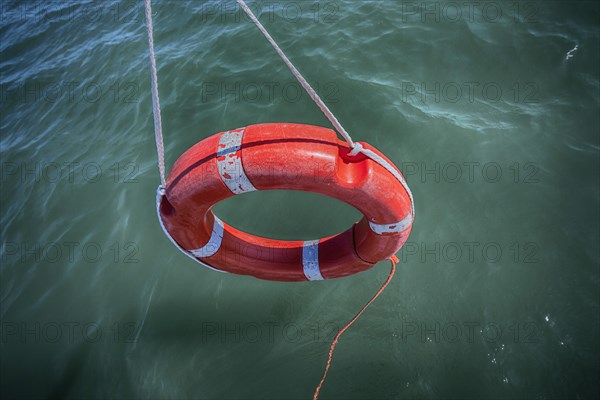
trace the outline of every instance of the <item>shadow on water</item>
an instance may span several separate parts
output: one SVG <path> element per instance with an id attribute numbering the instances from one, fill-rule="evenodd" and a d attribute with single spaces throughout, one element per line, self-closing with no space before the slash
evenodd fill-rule
<path id="1" fill-rule="evenodd" d="M 49 399 L 60 399 L 67 398 L 71 390 L 75 384 L 80 378 L 81 374 L 88 362 L 92 349 L 91 344 L 83 342 L 77 345 L 71 352 L 68 358 L 67 364 L 59 380 L 52 388 L 47 397 Z"/>
<path id="2" fill-rule="evenodd" d="M 47 399 L 54 399 L 75 398 L 100 396 L 110 398 L 117 392 L 121 398 L 136 398 L 135 383 L 128 368 L 127 357 L 127 350 L 129 345 L 126 341 L 120 342 L 111 337 L 110 342 L 111 350 L 106 352 L 106 348 L 95 343 L 82 342 L 78 344 L 69 352 L 64 369 L 57 380 L 50 388 Z M 93 393 L 89 390 L 98 381 L 104 381 L 102 389 L 98 388 Z M 107 360 L 107 355 L 121 354 L 121 357 L 112 357 Z"/>
<path id="3" fill-rule="evenodd" d="M 155 379 L 170 379 L 162 374 L 163 370 L 177 371 L 178 379 L 184 379 L 203 389 L 203 396 L 207 398 L 237 398 L 236 391 L 243 387 L 246 398 L 290 398 L 288 387 L 296 387 L 297 398 L 309 398 L 321 375 L 325 360 L 328 341 L 313 341 L 312 336 L 305 332 L 298 338 L 295 330 L 289 332 L 289 339 L 282 332 L 282 327 L 292 321 L 275 319 L 271 311 L 260 306 L 260 301 L 248 301 L 221 311 L 217 309 L 210 303 L 188 302 L 179 299 L 157 300 L 150 308 L 143 326 L 135 343 L 130 343 L 127 357 L 136 360 L 133 364 L 139 365 L 140 361 L 146 365 L 146 371 L 129 371 L 129 382 L 130 387 L 137 382 Z M 298 364 L 298 354 L 307 352 L 307 347 L 318 349 L 313 356 L 303 357 L 302 366 Z M 174 388 L 177 397 L 198 396 L 185 388 Z M 133 308 L 122 321 L 126 324 L 140 315 Z M 299 374 L 298 369 L 315 364 L 312 372 Z M 228 379 L 234 379 L 237 388 L 221 384 Z M 272 385 L 274 381 L 289 382 L 289 385 Z M 167 386 L 176 382 L 170 381 L 160 383 Z M 344 368 L 344 362 L 338 362 L 336 366 Z M 136 380 L 130 377 L 138 373 Z M 138 391 L 137 396 L 143 395 Z"/>
<path id="4" fill-rule="evenodd" d="M 265 314 L 257 307 L 252 307 L 252 304 L 240 304 L 239 308 L 230 308 L 225 312 L 218 311 L 213 305 L 201 304 L 172 299 L 161 301 L 151 305 L 138 339 L 140 341 L 170 342 L 184 345 L 202 343 L 210 341 L 210 337 L 218 338 L 222 335 L 227 336 L 231 333 L 226 330 L 227 327 L 234 327 L 238 324 L 261 323 Z M 132 310 L 129 321 L 133 320 L 137 314 L 137 310 Z"/>

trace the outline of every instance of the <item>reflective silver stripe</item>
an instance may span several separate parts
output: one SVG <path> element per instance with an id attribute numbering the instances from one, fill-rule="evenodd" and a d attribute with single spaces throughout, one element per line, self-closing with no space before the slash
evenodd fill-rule
<path id="1" fill-rule="evenodd" d="M 190 252 L 184 249 L 177 243 L 166 229 L 162 220 L 160 212 L 160 205 L 162 197 L 164 194 L 164 187 L 159 186 L 157 190 L 156 204 L 157 208 L 157 213 L 160 225 L 162 229 L 165 234 L 175 247 L 179 249 L 182 253 L 191 259 L 205 267 L 206 267 L 212 270 L 224 273 L 228 273 L 228 272 L 215 268 L 203 262 L 197 258 L 193 256 Z"/>
<path id="2" fill-rule="evenodd" d="M 215 222 L 214 223 L 212 232 L 211 237 L 207 244 L 201 248 L 193 250 L 190 250 L 190 253 L 199 258 L 204 258 L 209 257 L 215 254 L 219 250 L 222 241 L 224 228 L 223 223 L 219 218 L 215 216 L 214 218 Z"/>
<path id="3" fill-rule="evenodd" d="M 220 138 L 217 150 L 217 165 L 220 176 L 223 181 L 233 193 L 237 194 L 257 190 L 249 180 L 244 171 L 240 151 L 244 130 L 243 128 L 238 130 L 230 131 L 223 133 Z"/>
<path id="4" fill-rule="evenodd" d="M 309 281 L 320 280 L 324 279 L 320 272 L 318 257 L 318 250 L 319 240 L 313 240 L 309 241 L 305 241 L 303 245 L 302 259 L 303 265 L 303 270 L 304 274 Z"/>
<path id="5" fill-rule="evenodd" d="M 412 221 L 412 216 L 410 213 L 401 221 L 396 223 L 388 224 L 376 224 L 369 221 L 369 225 L 372 231 L 378 234 L 386 233 L 401 232 L 407 229 L 411 225 Z"/>

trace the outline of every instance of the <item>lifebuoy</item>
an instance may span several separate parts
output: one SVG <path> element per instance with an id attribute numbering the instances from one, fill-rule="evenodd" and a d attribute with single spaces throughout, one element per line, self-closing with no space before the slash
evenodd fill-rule
<path id="1" fill-rule="evenodd" d="M 220 271 L 253 276 L 262 279 L 280 281 L 299 281 L 327 279 L 347 276 L 370 268 L 377 262 L 393 256 L 406 241 L 412 228 L 413 216 L 412 197 L 407 187 L 384 166 L 361 153 L 351 156 L 347 144 L 338 139 L 334 131 L 326 128 L 301 124 L 272 123 L 254 125 L 220 133 L 206 138 L 189 149 L 177 160 L 168 176 L 166 190 L 161 190 L 157 202 L 159 218 L 165 231 L 181 250 L 203 264 Z M 308 241 L 284 241 L 259 237 L 239 230 L 221 221 L 211 210 L 212 205 L 237 194 L 257 190 L 271 190 L 275 189 L 298 190 L 320 193 L 346 202 L 362 212 L 365 217 L 347 230 L 331 237 Z M 368 144 L 360 144 L 393 165 L 385 156 Z"/>

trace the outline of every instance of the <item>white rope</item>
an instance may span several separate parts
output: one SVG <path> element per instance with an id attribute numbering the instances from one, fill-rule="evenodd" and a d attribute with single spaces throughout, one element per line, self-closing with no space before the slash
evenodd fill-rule
<path id="1" fill-rule="evenodd" d="M 151 73 L 152 99 L 154 122 L 155 137 L 158 159 L 158 165 L 162 187 L 166 189 L 164 153 L 164 146 L 163 141 L 160 105 L 158 89 L 157 69 L 155 57 L 153 35 L 153 28 L 151 6 L 151 0 L 144 0 L 145 9 L 146 25 L 148 37 Z"/>
<path id="2" fill-rule="evenodd" d="M 310 97 L 317 105 L 333 125 L 344 138 L 350 147 L 353 148 L 354 143 L 348 132 L 343 127 L 327 106 L 321 99 L 315 91 L 286 56 L 277 44 L 264 27 L 258 20 L 243 0 L 238 0 L 236 1 L 263 34 L 277 53 L 282 59 Z"/>
<path id="3" fill-rule="evenodd" d="M 363 154 L 379 164 L 394 176 L 403 186 L 410 198 L 411 202 L 411 212 L 414 217 L 414 203 L 412 194 L 405 180 L 402 176 L 390 163 L 373 151 L 366 149 L 359 143 L 353 141 L 350 135 L 342 126 L 337 119 L 306 80 L 294 66 L 264 27 L 249 8 L 243 0 L 236 0 L 239 5 L 263 34 L 274 49 L 288 67 L 294 76 L 299 82 L 308 94 L 346 141 L 351 149 L 349 156 L 355 156 L 359 153 Z"/>
<path id="4" fill-rule="evenodd" d="M 160 206 L 162 198 L 166 192 L 165 170 L 164 157 L 164 148 L 161 123 L 161 117 L 156 64 L 153 39 L 153 27 L 151 9 L 151 0 L 144 0 L 145 8 L 146 24 L 148 36 L 151 71 L 152 95 L 155 135 L 156 146 L 157 148 L 158 162 L 161 184 L 157 189 L 156 202 L 156 207 L 158 219 L 162 230 L 172 243 L 177 248 L 188 257 L 206 267 L 219 272 L 226 272 L 215 268 L 205 263 L 180 246 L 172 237 L 165 227 L 160 212 Z"/>

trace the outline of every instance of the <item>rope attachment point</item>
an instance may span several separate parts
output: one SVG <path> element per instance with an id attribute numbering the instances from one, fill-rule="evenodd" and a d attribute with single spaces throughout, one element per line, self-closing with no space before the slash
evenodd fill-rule
<path id="1" fill-rule="evenodd" d="M 363 148 L 362 144 L 358 143 L 359 142 L 354 142 L 352 149 L 348 154 L 350 156 L 355 156 L 359 153 L 363 151 L 364 148 Z"/>

